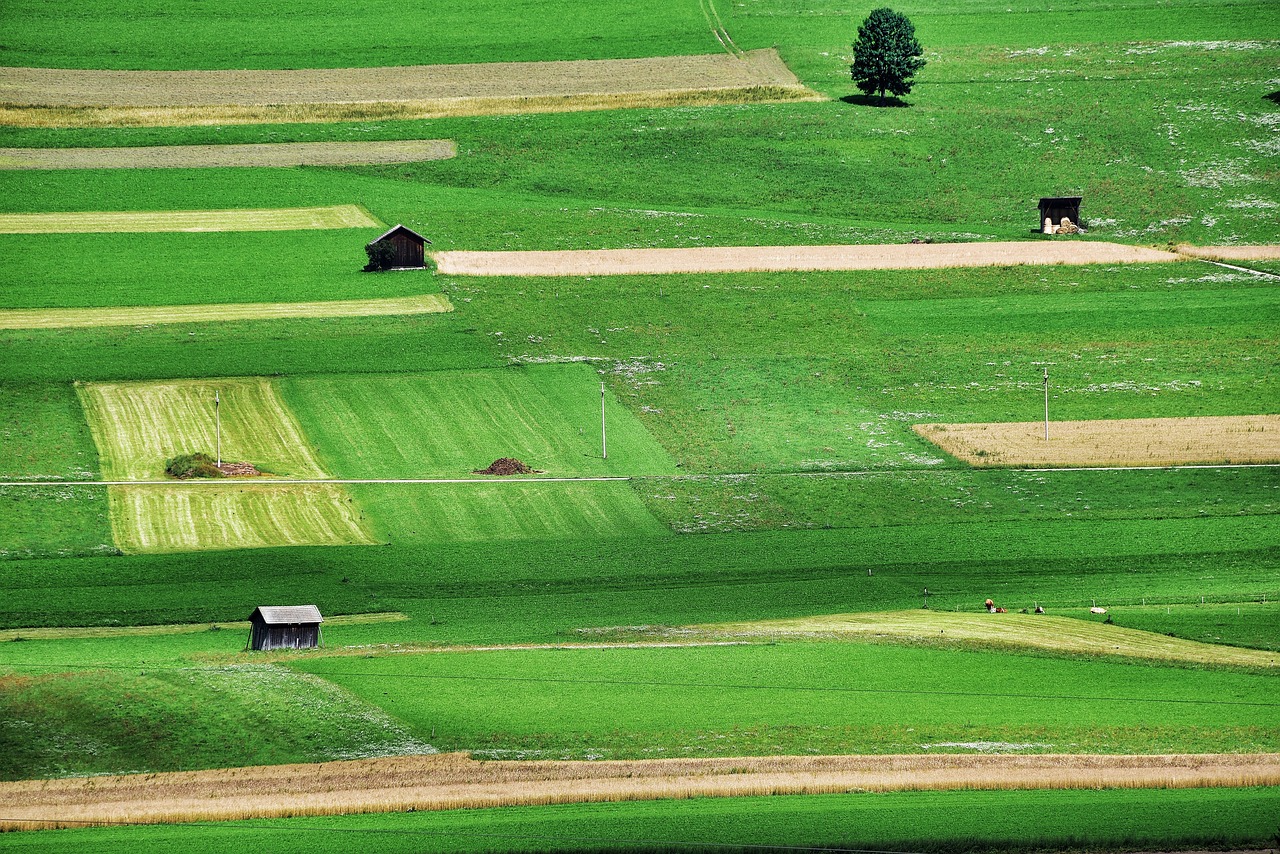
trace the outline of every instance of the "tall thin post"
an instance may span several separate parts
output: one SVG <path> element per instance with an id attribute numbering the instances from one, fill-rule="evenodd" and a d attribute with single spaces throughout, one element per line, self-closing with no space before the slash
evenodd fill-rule
<path id="1" fill-rule="evenodd" d="M 601 416 L 602 438 L 602 458 L 607 460 L 607 438 L 605 414 L 605 384 L 603 380 L 601 383 Z"/>
<path id="2" fill-rule="evenodd" d="M 217 466 L 221 467 L 221 446 L 220 423 L 220 395 L 219 391 L 215 390 L 215 422 L 216 444 Z"/>
<path id="3" fill-rule="evenodd" d="M 1048 373 L 1047 366 L 1044 369 L 1044 382 L 1045 412 L 1045 441 L 1049 442 L 1049 396 Z"/>

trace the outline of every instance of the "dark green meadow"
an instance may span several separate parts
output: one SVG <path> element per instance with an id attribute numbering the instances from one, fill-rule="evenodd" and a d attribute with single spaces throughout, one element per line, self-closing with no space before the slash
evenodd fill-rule
<path id="1" fill-rule="evenodd" d="M 295 763 L 450 748 L 485 757 L 576 758 L 984 749 L 1099 753 L 1280 752 L 1274 670 L 1158 663 L 935 640 L 777 643 L 690 649 L 440 651 L 446 647 L 585 644 L 673 636 L 685 625 L 921 608 L 978 612 L 984 600 L 1205 642 L 1277 650 L 1280 635 L 1280 468 L 1030 472 L 970 469 L 911 432 L 921 422 L 1038 421 L 1047 367 L 1053 420 L 1275 414 L 1280 396 L 1280 291 L 1277 280 L 1200 262 L 832 273 L 516 278 L 359 273 L 373 230 L 0 236 L 0 309 L 362 299 L 442 292 L 455 306 L 450 314 L 0 331 L 0 482 L 0 548 L 0 779 Z M 848 80 L 849 45 L 866 8 L 782 0 L 715 4 L 740 48 L 776 47 L 820 102 L 330 124 L 100 129 L 0 128 L 0 146 L 59 147 L 447 138 L 458 142 L 452 161 L 348 168 L 0 171 L 0 212 L 262 208 L 362 204 L 379 220 L 420 230 L 438 251 L 1031 240 L 1040 195 L 1083 195 L 1089 239 L 1146 245 L 1275 243 L 1280 226 L 1276 141 L 1280 8 L 1269 0 L 1083 0 L 979 9 L 961 0 L 909 2 L 929 64 L 905 101 L 877 109 Z M 1277 792 L 1248 790 L 916 793 L 680 801 L 9 834 L 3 849 L 99 848 L 658 851 L 705 847 L 830 846 L 882 851 L 1187 850 L 1272 845 Z M 271 376 L 327 471 L 341 477 L 463 477 L 517 443 L 549 474 L 630 476 L 628 483 L 349 484 L 380 545 L 119 555 L 102 486 L 63 483 L 101 478 L 97 452 L 73 388 L 79 381 Z M 584 2 L 571 13 L 541 0 L 499 4 L 134 3 L 100 0 L 76 8 L 19 0 L 6 3 L 1 64 L 80 68 L 296 68 L 683 55 L 719 50 L 698 2 Z M 259 604 L 305 602 L 331 615 L 402 611 L 407 620 L 326 627 L 326 649 L 309 654 L 246 654 L 240 622 Z M 192 633 L 48 638 L 35 627 L 208 625 Z M 600 380 L 612 411 L 609 460 L 598 459 Z M 523 420 L 519 431 L 494 428 L 504 407 Z"/>

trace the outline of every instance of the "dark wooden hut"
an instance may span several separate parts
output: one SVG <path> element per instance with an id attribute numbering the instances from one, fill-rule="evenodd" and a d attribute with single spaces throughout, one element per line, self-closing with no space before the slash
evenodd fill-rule
<path id="1" fill-rule="evenodd" d="M 390 244 L 394 249 L 395 253 L 390 269 L 421 269 L 425 267 L 425 246 L 431 241 L 398 223 L 396 226 L 369 243 L 370 246 L 381 243 Z"/>
<path id="2" fill-rule="evenodd" d="M 1035 231 L 1042 231 L 1047 218 L 1053 226 L 1060 226 L 1064 217 L 1077 227 L 1081 225 L 1079 209 L 1083 197 L 1045 197 L 1040 199 L 1039 206 L 1039 217 Z"/>
<path id="3" fill-rule="evenodd" d="M 321 642 L 320 625 L 323 619 L 317 607 L 313 605 L 295 606 L 258 606 L 250 616 L 251 625 L 249 643 L 249 648 L 255 650 L 316 648 Z"/>

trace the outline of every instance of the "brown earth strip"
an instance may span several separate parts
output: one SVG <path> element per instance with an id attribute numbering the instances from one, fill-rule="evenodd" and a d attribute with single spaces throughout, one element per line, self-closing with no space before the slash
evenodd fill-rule
<path id="1" fill-rule="evenodd" d="M 202 168 L 245 167 L 277 167 L 341 165 L 374 165 L 441 160 L 456 157 L 456 145 L 452 140 L 418 140 L 218 145 L 151 146 L 145 147 L 34 149 L 0 148 L 0 169 Z"/>
<path id="2" fill-rule="evenodd" d="M 952 455 L 972 465 L 982 467 L 1016 466 L 1021 467 L 1134 467 L 1209 464 L 1263 464 L 1280 462 L 1280 415 L 1255 415 L 1247 416 L 1095 420 L 1050 422 L 1047 442 L 1044 422 L 945 424 L 916 424 L 911 429 Z"/>
<path id="3" fill-rule="evenodd" d="M 201 304 L 197 305 L 90 308 L 0 310 L 0 329 L 39 329 L 112 326 L 143 326 L 163 324 L 221 322 L 330 317 L 406 315 L 449 312 L 454 308 L 446 296 L 437 294 L 365 300 L 287 303 Z"/>
<path id="4" fill-rule="evenodd" d="M 1180 245 L 1177 250 L 1182 254 L 1201 259 L 1210 260 L 1233 261 L 1253 261 L 1280 260 L 1280 245 L 1209 246 L 1205 247 L 1200 247 L 1188 245 Z"/>
<path id="5" fill-rule="evenodd" d="M 1280 754 L 1127 756 L 1017 755 L 954 755 L 774 757 L 578 762 L 538 761 L 472 761 L 464 753 L 297 765 L 0 783 L 0 801 L 6 805 L 0 830 L 50 828 L 85 822 L 163 823 L 351 813 L 756 795 L 975 789 L 1177 788 L 1280 785 Z"/>
<path id="6" fill-rule="evenodd" d="M 653 249 L 489 252 L 448 251 L 435 254 L 439 272 L 456 275 L 499 276 L 585 276 L 638 274 L 869 270 L 1028 265 L 1126 263 L 1159 263 L 1181 260 L 1178 254 L 1141 247 L 1094 241 L 1029 241 L 950 244 L 914 244 L 817 246 L 663 248 Z"/>
<path id="7" fill-rule="evenodd" d="M 820 98 L 791 73 L 774 49 L 741 54 L 552 62 L 494 63 L 379 68 L 171 72 L 14 68 L 0 69 L 0 123 L 21 126 L 81 126 L 111 119 L 120 124 L 194 124 L 237 119 L 312 121 L 381 117 L 421 117 L 432 113 L 462 115 L 495 112 L 606 108 L 589 100 L 594 97 L 661 99 L 664 93 L 689 98 L 691 93 L 719 93 L 730 98 L 771 99 Z"/>

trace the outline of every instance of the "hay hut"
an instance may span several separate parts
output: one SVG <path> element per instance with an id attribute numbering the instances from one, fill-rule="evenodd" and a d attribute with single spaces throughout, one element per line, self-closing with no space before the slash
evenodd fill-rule
<path id="1" fill-rule="evenodd" d="M 1042 197 L 1039 202 L 1039 216 L 1035 230 L 1038 232 L 1042 230 L 1047 219 L 1053 226 L 1059 226 L 1065 217 L 1078 228 L 1081 224 L 1079 211 L 1082 197 Z"/>
<path id="2" fill-rule="evenodd" d="M 320 626 L 324 619 L 315 605 L 294 606 L 258 606 L 250 616 L 251 627 L 248 648 L 255 650 L 294 649 L 316 648 L 322 641 Z"/>
<path id="3" fill-rule="evenodd" d="M 426 238 L 401 224 L 397 225 L 368 244 L 370 246 L 378 244 L 387 244 L 393 248 L 395 254 L 389 269 L 425 269 L 425 246 L 431 242 Z"/>

